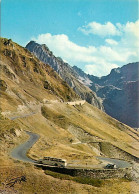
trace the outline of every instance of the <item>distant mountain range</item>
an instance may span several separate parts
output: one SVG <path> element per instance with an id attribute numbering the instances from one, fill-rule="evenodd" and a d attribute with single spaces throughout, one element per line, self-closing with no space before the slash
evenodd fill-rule
<path id="1" fill-rule="evenodd" d="M 139 128 L 139 62 L 135 62 L 137 63 L 130 63 L 120 68 L 118 68 L 112 69 L 109 75 L 99 78 L 92 75 L 89 75 L 83 72 L 82 70 L 75 66 L 73 68 L 80 76 L 79 78 L 86 86 L 89 82 L 88 87 L 91 89 L 96 92 L 97 96 L 98 96 L 102 99 L 103 103 L 104 109 L 106 112 L 108 114 L 122 122 L 125 123 L 130 126 Z"/>
<path id="2" fill-rule="evenodd" d="M 86 101 L 102 110 L 104 107 L 105 112 L 113 117 L 126 124 L 132 127 L 139 128 L 139 73 L 138 75 L 139 69 L 139 62 L 127 64 L 120 68 L 112 69 L 109 75 L 101 77 L 101 78 L 91 75 L 84 73 L 81 69 L 76 66 L 72 67 L 67 63 L 66 63 L 59 57 L 55 57 L 46 45 L 43 44 L 41 45 L 33 41 L 31 41 L 27 44 L 26 48 L 34 54 L 38 58 L 43 62 L 50 65 L 68 84 L 81 98 L 86 100 Z"/>

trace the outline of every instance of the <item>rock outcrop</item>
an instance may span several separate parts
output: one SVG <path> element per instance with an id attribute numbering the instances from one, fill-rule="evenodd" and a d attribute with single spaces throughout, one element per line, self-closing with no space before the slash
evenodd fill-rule
<path id="1" fill-rule="evenodd" d="M 85 73 L 79 68 L 75 66 L 71 67 L 68 63 L 66 63 L 59 57 L 55 57 L 46 45 L 43 44 L 41 45 L 33 41 L 32 41 L 27 44 L 26 48 L 34 54 L 38 58 L 45 63 L 50 65 L 68 84 L 82 99 L 99 108 L 103 110 L 103 106 L 105 111 L 105 112 L 122 122 L 132 127 L 138 128 L 139 124 L 138 119 L 139 121 L 139 87 L 138 83 L 139 79 L 139 64 L 138 62 L 125 65 L 123 67 L 119 68 L 112 69 L 109 75 L 103 76 L 100 78 L 93 75 L 89 75 Z"/>
<path id="2" fill-rule="evenodd" d="M 101 101 L 97 96 L 96 93 L 91 90 L 86 86 L 78 80 L 79 75 L 78 74 L 69 64 L 64 62 L 60 57 L 55 57 L 53 54 L 46 45 L 43 44 L 41 45 L 33 41 L 30 41 L 26 46 L 27 49 L 31 52 L 40 60 L 46 64 L 49 64 L 61 77 L 76 93 L 77 94 L 84 100 L 97 107 L 102 110 L 103 110 L 103 107 Z"/>
<path id="3" fill-rule="evenodd" d="M 88 87 L 97 93 L 97 97 L 98 95 L 103 101 L 104 110 L 110 115 L 115 118 L 124 123 L 132 127 L 134 127 L 138 128 L 139 126 L 139 63 L 137 62 L 135 63 L 130 63 L 120 68 L 118 68 L 112 69 L 109 75 L 99 78 L 95 76 L 92 75 L 88 75 L 82 71 L 82 70 L 75 66 L 72 68 L 80 75 L 79 79 L 85 84 L 88 83 Z"/>

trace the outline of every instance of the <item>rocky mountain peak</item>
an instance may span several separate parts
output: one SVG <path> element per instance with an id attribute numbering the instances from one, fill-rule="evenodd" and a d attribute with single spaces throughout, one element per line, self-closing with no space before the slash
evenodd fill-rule
<path id="1" fill-rule="evenodd" d="M 41 45 L 35 42 L 32 41 L 27 44 L 26 48 L 30 51 L 40 60 L 46 64 L 48 64 L 61 76 L 64 81 L 66 81 L 69 86 L 73 88 L 73 89 L 82 99 L 87 101 L 88 102 L 101 109 L 103 109 L 103 107 L 100 100 L 95 93 L 82 83 L 82 81 L 77 78 L 79 78 L 79 74 L 67 63 L 64 62 L 60 57 L 56 57 L 49 49 L 46 45 L 43 44 Z"/>
<path id="2" fill-rule="evenodd" d="M 76 67 L 73 68 L 78 72 L 79 76 L 80 74 L 80 79 L 82 79 L 84 84 L 86 84 L 86 80 L 88 79 L 91 81 L 89 86 L 92 90 L 96 92 L 97 94 L 103 101 L 104 110 L 110 115 L 115 118 L 133 127 L 139 127 L 139 124 L 138 119 L 139 121 L 138 107 L 139 85 L 138 86 L 139 80 L 139 62 L 134 62 L 136 63 L 130 63 L 121 67 L 116 68 L 112 69 L 109 75 L 99 78 L 93 75 L 88 75 L 85 73 L 80 69 Z"/>

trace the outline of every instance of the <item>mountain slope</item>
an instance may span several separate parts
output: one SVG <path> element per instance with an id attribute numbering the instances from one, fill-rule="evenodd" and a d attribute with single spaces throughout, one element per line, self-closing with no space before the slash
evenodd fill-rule
<path id="1" fill-rule="evenodd" d="M 1 80 L 0 84 L 1 94 L 0 96 L 1 100 L 1 110 L 3 115 L 8 117 L 11 119 L 23 119 L 27 117 L 34 118 L 40 118 L 43 124 L 44 120 L 43 116 L 47 119 L 49 128 L 51 129 L 44 133 L 48 133 L 48 132 L 54 136 L 55 132 L 51 128 L 51 124 L 57 128 L 58 130 L 62 128 L 63 132 L 66 136 L 72 136 L 68 134 L 71 134 L 77 138 L 84 138 L 84 131 L 88 132 L 87 141 L 91 138 L 92 134 L 99 142 L 104 140 L 110 142 L 115 145 L 119 146 L 120 145 L 122 149 L 130 149 L 127 151 L 132 152 L 129 144 L 136 139 L 134 136 L 136 136 L 135 132 L 130 128 L 126 126 L 115 120 L 96 108 L 86 103 L 83 105 L 76 105 L 72 106 L 67 104 L 67 100 L 75 101 L 80 99 L 69 86 L 59 77 L 57 73 L 53 71 L 51 67 L 41 62 L 35 57 L 26 49 L 18 45 L 10 40 L 5 39 L 1 39 L 1 59 L 0 63 L 2 72 L 1 73 Z M 38 126 L 37 133 L 39 129 L 40 121 L 34 121 L 39 123 L 35 125 Z M 28 119 L 25 126 L 29 126 L 28 120 L 34 124 L 30 119 Z M 121 133 L 125 133 L 122 138 Z M 135 138 L 131 138 L 131 134 Z M 136 153 L 134 149 L 132 150 Z M 113 131 L 113 134 L 110 132 Z M 125 141 L 122 139 L 125 138 Z M 115 141 L 116 138 L 117 144 Z M 62 134 L 62 130 L 60 133 Z M 126 146 L 123 144 L 127 144 Z"/>
<path id="2" fill-rule="evenodd" d="M 129 182 L 121 180 L 116 184 L 116 180 L 106 181 L 104 186 L 99 188 L 89 185 L 76 183 L 70 180 L 60 180 L 44 174 L 43 171 L 30 164 L 14 160 L 10 155 L 12 149 L 28 139 L 27 134 L 23 131 L 28 131 L 41 135 L 36 144 L 29 150 L 28 156 L 36 160 L 48 156 L 66 159 L 69 166 L 80 166 L 84 168 L 90 166 L 96 166 L 101 165 L 100 161 L 95 157 L 103 155 L 105 157 L 123 158 L 124 160 L 135 161 L 139 154 L 138 145 L 139 139 L 138 132 L 114 119 L 97 108 L 87 103 L 80 105 L 76 105 L 72 106 L 66 103 L 68 100 L 77 102 L 76 101 L 80 100 L 73 90 L 54 72 L 50 66 L 45 64 L 40 61 L 26 49 L 9 40 L 1 38 L 0 43 L 1 47 L 0 52 L 1 57 L 0 64 L 1 69 L 0 86 L 0 141 L 0 161 L 1 165 L 0 172 L 1 173 L 0 182 L 4 183 L 8 180 L 17 177 L 25 175 L 27 180 L 24 184 L 15 184 L 14 189 L 17 193 L 44 193 L 47 187 L 48 194 L 52 192 L 66 193 L 68 188 L 68 193 L 88 193 L 88 191 L 99 193 L 103 190 L 108 194 L 109 187 L 114 192 L 116 186 L 121 193 L 126 190 L 129 194 L 131 190 Z M 10 188 L 1 189 L 2 184 L 0 184 L 0 192 L 9 192 Z M 120 188 L 118 186 L 120 181 Z"/>
<path id="3" fill-rule="evenodd" d="M 84 84 L 86 84 L 86 79 L 91 84 L 87 85 L 94 91 L 97 93 L 97 94 L 103 101 L 104 110 L 110 115 L 118 120 L 127 124 L 130 126 L 137 128 L 139 127 L 139 64 L 138 62 L 136 63 L 132 63 L 122 66 L 124 67 L 112 69 L 110 74 L 106 76 L 99 78 L 92 75 L 88 75 L 86 74 L 81 70 L 78 67 L 74 66 L 73 69 L 81 76 L 77 79 L 82 79 Z"/>
<path id="4" fill-rule="evenodd" d="M 1 96 L 8 100 L 14 96 L 16 100 L 15 101 L 16 104 L 22 103 L 23 105 L 27 105 L 28 101 L 31 100 L 43 102 L 44 98 L 54 98 L 55 100 L 66 101 L 71 101 L 75 99 L 79 99 L 79 96 L 75 94 L 75 92 L 68 86 L 66 82 L 64 82 L 50 66 L 45 64 L 41 62 L 35 57 L 27 50 L 12 42 L 8 43 L 8 40 L 4 39 L 1 39 L 1 60 L 0 58 L 1 75 L 0 86 L 2 91 Z M 5 102 L 2 102 L 1 107 L 3 108 Z M 39 92 L 41 89 L 41 93 Z M 11 104 L 12 107 L 12 101 Z"/>
<path id="5" fill-rule="evenodd" d="M 57 57 L 56 58 L 50 50 L 49 50 L 47 46 L 43 44 L 41 45 L 33 41 L 30 41 L 26 46 L 27 49 L 31 52 L 39 59 L 43 62 L 50 65 L 62 78 L 70 87 L 72 87 L 75 92 L 84 100 L 97 107 L 102 110 L 103 110 L 103 107 L 100 100 L 96 95 L 96 94 L 83 84 L 82 83 L 78 81 L 78 74 L 74 71 L 70 65 L 64 62 L 61 58 Z"/>

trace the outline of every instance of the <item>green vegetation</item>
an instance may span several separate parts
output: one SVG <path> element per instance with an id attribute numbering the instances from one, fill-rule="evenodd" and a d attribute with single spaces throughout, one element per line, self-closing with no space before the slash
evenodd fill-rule
<path id="1" fill-rule="evenodd" d="M 82 184 L 86 184 L 91 185 L 97 187 L 101 187 L 103 184 L 103 180 L 98 179 L 94 179 L 87 177 L 73 177 L 69 175 L 65 174 L 63 174 L 55 172 L 49 170 L 45 170 L 45 174 L 48 175 L 53 176 L 51 177 L 57 178 L 63 180 L 71 180 Z"/>
<path id="2" fill-rule="evenodd" d="M 73 180 L 79 183 L 83 184 L 87 184 L 97 187 L 101 187 L 103 184 L 103 180 L 98 179 L 94 179 L 87 177 L 75 177 Z"/>
<path id="3" fill-rule="evenodd" d="M 50 120 L 59 126 L 65 128 L 67 127 L 69 123 L 69 119 L 62 114 L 61 114 L 55 110 L 47 107 L 46 106 L 42 106 L 41 108 L 41 112 L 42 114 L 45 118 Z"/>

